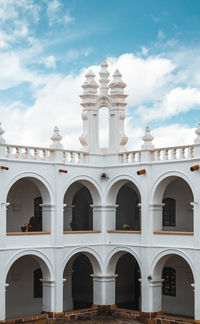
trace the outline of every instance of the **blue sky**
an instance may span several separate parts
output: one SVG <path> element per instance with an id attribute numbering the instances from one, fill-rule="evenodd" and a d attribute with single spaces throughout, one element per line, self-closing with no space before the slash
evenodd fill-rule
<path id="1" fill-rule="evenodd" d="M 102 58 L 107 58 L 112 75 L 115 68 L 119 68 L 127 85 L 126 91 L 128 96 L 126 131 L 129 138 L 128 148 L 132 149 L 140 147 L 145 125 L 150 125 L 156 146 L 190 144 L 196 136 L 194 132 L 200 118 L 200 0 L 51 0 L 0 0 L 0 119 L 6 132 L 4 136 L 7 142 L 34 145 L 49 145 L 53 127 L 57 123 L 63 138 L 64 147 L 79 147 L 78 138 L 82 131 L 81 111 L 79 95 L 86 71 L 91 67 L 97 75 Z"/>

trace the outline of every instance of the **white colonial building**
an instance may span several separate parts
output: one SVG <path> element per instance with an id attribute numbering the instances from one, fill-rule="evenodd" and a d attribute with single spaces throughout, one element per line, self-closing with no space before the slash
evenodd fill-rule
<path id="1" fill-rule="evenodd" d="M 0 316 L 0 320 L 35 314 L 43 312 L 55 313 L 99 305 L 109 305 L 141 311 L 145 314 L 160 312 L 192 318 L 200 322 L 200 136 L 200 127 L 196 131 L 196 139 L 192 145 L 155 149 L 152 143 L 153 138 L 148 127 L 143 138 L 143 144 L 140 151 L 127 151 L 125 147 L 128 139 L 124 132 L 126 97 L 124 91 L 125 85 L 117 69 L 110 83 L 107 63 L 103 61 L 100 72 L 100 85 L 96 83 L 94 73 L 90 70 L 83 85 L 82 104 L 83 133 L 80 138 L 83 149 L 79 151 L 71 151 L 63 149 L 58 128 L 55 127 L 51 146 L 47 148 L 12 145 L 7 144 L 3 136 L 4 131 L 0 127 Z M 106 149 L 99 146 L 99 112 L 104 106 L 109 110 L 109 145 Z"/>

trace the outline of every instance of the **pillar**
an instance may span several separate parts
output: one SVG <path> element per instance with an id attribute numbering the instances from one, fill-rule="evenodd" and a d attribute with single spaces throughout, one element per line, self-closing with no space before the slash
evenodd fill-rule
<path id="1" fill-rule="evenodd" d="M 116 228 L 116 207 L 117 209 L 118 205 L 107 205 L 103 206 L 91 205 L 91 206 L 93 209 L 93 229 L 96 230 L 101 230 L 103 234 L 107 232 L 107 230 L 115 230 Z"/>
<path id="2" fill-rule="evenodd" d="M 7 208 L 10 204 L 11 203 L 3 202 L 1 203 L 0 204 L 0 235 L 1 239 L 0 242 L 0 246 L 2 247 L 6 245 L 6 231 L 7 215 Z"/>
<path id="3" fill-rule="evenodd" d="M 40 279 L 42 283 L 43 289 L 43 311 L 48 312 L 54 312 L 55 310 L 55 290 L 56 284 L 54 280 L 52 281 L 53 280 L 44 279 Z"/>
<path id="4" fill-rule="evenodd" d="M 6 290 L 9 285 L 9 284 L 5 283 L 7 284 L 5 284 L 2 279 L 0 283 L 0 321 L 3 320 L 5 320 L 6 316 Z"/>
<path id="5" fill-rule="evenodd" d="M 93 304 L 96 305 L 114 305 L 115 303 L 115 291 L 116 279 L 117 275 L 115 274 L 113 275 L 91 275 L 93 278 Z"/>
<path id="6" fill-rule="evenodd" d="M 158 312 L 162 310 L 162 285 L 163 279 L 156 279 L 146 278 L 141 280 L 142 296 L 142 312 L 147 312 L 151 313 Z"/>
<path id="7" fill-rule="evenodd" d="M 54 205 L 50 205 L 40 204 L 40 206 L 42 209 L 42 229 L 43 231 L 47 231 L 51 232 L 52 228 L 53 228 L 52 224 L 53 224 L 54 213 L 55 207 Z"/>
<path id="8" fill-rule="evenodd" d="M 200 247 L 200 217 L 199 219 L 200 212 L 200 203 L 198 202 L 191 202 L 190 204 L 192 205 L 193 209 L 193 229 L 194 233 L 195 247 Z"/>
<path id="9" fill-rule="evenodd" d="M 162 212 L 164 204 L 162 203 L 160 204 L 151 204 L 150 207 L 151 212 L 152 216 L 151 218 L 152 220 L 152 225 L 153 231 L 157 231 L 162 230 Z"/>
<path id="10" fill-rule="evenodd" d="M 69 231 L 73 228 L 71 227 L 72 217 L 72 213 L 73 209 L 75 206 L 76 205 L 69 204 L 65 205 L 67 204 L 64 204 L 64 231 Z"/>

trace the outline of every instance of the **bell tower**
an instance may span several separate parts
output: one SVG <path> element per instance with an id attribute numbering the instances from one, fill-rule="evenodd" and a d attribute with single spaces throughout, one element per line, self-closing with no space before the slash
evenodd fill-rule
<path id="1" fill-rule="evenodd" d="M 123 92 L 126 85 L 121 78 L 122 76 L 118 70 L 115 71 L 112 82 L 110 84 L 108 66 L 107 62 L 103 60 L 99 74 L 100 78 L 99 80 L 100 86 L 95 82 L 95 75 L 90 69 L 86 75 L 86 80 L 82 86 L 83 90 L 83 94 L 79 97 L 83 98 L 81 104 L 83 108 L 82 112 L 83 128 L 83 132 L 80 138 L 80 141 L 83 146 L 84 151 L 92 153 L 102 153 L 100 154 L 118 153 L 126 150 L 125 146 L 128 140 L 124 133 L 125 108 L 126 104 L 125 99 L 128 96 Z M 104 107 L 108 108 L 109 112 L 109 144 L 107 148 L 101 148 L 99 144 L 99 110 Z M 96 91 L 99 87 L 99 93 Z"/>

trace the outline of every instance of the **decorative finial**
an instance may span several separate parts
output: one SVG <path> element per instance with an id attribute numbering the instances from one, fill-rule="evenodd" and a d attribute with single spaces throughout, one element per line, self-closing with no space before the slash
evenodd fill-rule
<path id="1" fill-rule="evenodd" d="M 52 148 L 63 148 L 62 144 L 59 142 L 62 140 L 62 136 L 59 134 L 59 130 L 57 126 L 54 127 L 54 132 L 51 138 L 51 140 L 54 142 L 49 146 Z"/>
<path id="2" fill-rule="evenodd" d="M 108 69 L 108 65 L 105 59 L 102 62 L 101 67 L 100 74 L 99 72 L 100 77 L 99 81 L 101 85 L 100 88 L 100 94 L 103 95 L 108 95 L 108 88 L 109 78 L 108 80 L 109 74 Z"/>
<path id="3" fill-rule="evenodd" d="M 124 89 L 126 86 L 126 85 L 122 80 L 122 76 L 118 69 L 116 69 L 113 75 L 113 80 L 110 84 L 109 86 L 111 89 L 111 94 L 119 94 L 124 93 Z"/>
<path id="4" fill-rule="evenodd" d="M 91 69 L 90 69 L 85 76 L 86 78 L 86 80 L 82 86 L 82 87 L 84 90 L 84 94 L 96 94 L 97 90 L 98 86 L 99 87 L 95 80 L 95 75 Z"/>
<path id="5" fill-rule="evenodd" d="M 196 130 L 195 132 L 197 135 L 197 136 L 194 141 L 194 144 L 200 144 L 200 121 L 199 122 L 198 126 L 199 126 Z"/>
<path id="6" fill-rule="evenodd" d="M 2 135 L 5 133 L 5 132 L 1 126 L 1 121 L 0 124 L 0 144 L 5 144 L 5 140 Z"/>
<path id="7" fill-rule="evenodd" d="M 154 144 L 153 146 L 152 142 L 154 138 L 151 134 L 150 132 L 150 128 L 148 125 L 145 130 L 145 134 L 142 138 L 144 142 L 144 144 L 140 147 L 143 149 L 154 149 Z"/>

